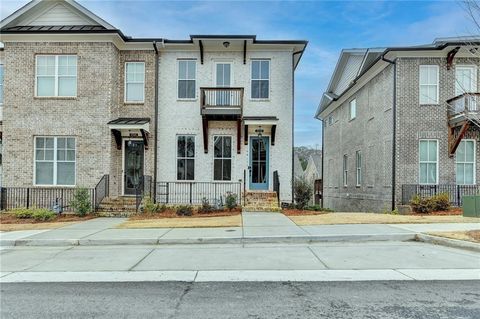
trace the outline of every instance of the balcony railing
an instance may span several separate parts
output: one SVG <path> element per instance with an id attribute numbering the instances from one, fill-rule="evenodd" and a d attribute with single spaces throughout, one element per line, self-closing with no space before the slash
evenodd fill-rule
<path id="1" fill-rule="evenodd" d="M 447 101 L 448 110 L 448 114 L 449 120 L 451 120 L 456 117 L 461 117 L 465 116 L 466 117 L 473 116 L 477 117 L 480 110 L 480 93 L 465 93 L 455 97 Z"/>
<path id="2" fill-rule="evenodd" d="M 223 87 L 209 88 L 200 88 L 201 106 L 201 115 L 241 115 L 243 107 L 244 88 L 227 88 Z"/>

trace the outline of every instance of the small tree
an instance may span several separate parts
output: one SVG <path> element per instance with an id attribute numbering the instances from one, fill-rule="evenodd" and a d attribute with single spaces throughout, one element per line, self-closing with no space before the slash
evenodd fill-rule
<path id="1" fill-rule="evenodd" d="M 84 216 L 89 213 L 91 212 L 91 207 L 90 196 L 87 189 L 85 188 L 76 188 L 73 198 L 73 199 L 70 204 L 76 214 L 80 216 Z"/>
<path id="2" fill-rule="evenodd" d="M 313 195 L 313 188 L 311 184 L 307 181 L 305 177 L 297 177 L 294 183 L 294 194 L 296 205 L 297 208 L 303 210 L 309 203 Z"/>

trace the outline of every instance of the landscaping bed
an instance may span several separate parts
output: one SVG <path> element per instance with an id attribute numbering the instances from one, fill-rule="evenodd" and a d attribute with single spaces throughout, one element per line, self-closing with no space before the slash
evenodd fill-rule
<path id="1" fill-rule="evenodd" d="M 192 209 L 192 215 L 178 215 L 176 208 L 167 208 L 166 210 L 159 212 L 146 212 L 133 215 L 128 220 L 143 220 L 173 218 L 181 218 L 185 219 L 192 218 L 203 218 L 220 217 L 240 215 L 242 210 L 239 208 L 235 208 L 231 210 L 227 209 L 223 210 L 217 210 L 210 212 L 201 212 L 195 209 Z"/>
<path id="2" fill-rule="evenodd" d="M 33 219 L 34 218 L 19 218 L 13 213 L 6 212 L 0 214 L 0 224 L 32 224 L 47 223 L 51 223 L 74 222 L 83 221 L 95 218 L 95 215 L 78 216 L 73 214 L 62 214 L 55 217 L 46 221 Z"/>

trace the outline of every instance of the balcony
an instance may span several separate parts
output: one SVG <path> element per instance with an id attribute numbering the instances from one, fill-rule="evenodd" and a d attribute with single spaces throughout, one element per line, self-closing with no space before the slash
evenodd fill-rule
<path id="1" fill-rule="evenodd" d="M 455 97 L 447 101 L 448 111 L 448 120 L 450 126 L 457 126 L 461 125 L 466 121 L 479 122 L 480 106 L 480 93 L 465 93 Z"/>
<path id="2" fill-rule="evenodd" d="M 241 118 L 243 109 L 244 88 L 229 88 L 222 87 L 208 88 L 200 88 L 200 99 L 201 115 L 208 118 L 210 120 L 236 120 Z"/>

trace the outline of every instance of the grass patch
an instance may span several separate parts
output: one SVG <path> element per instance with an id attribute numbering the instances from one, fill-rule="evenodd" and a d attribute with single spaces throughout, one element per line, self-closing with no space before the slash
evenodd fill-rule
<path id="1" fill-rule="evenodd" d="M 240 227 L 242 224 L 242 219 L 240 213 L 235 215 L 225 216 L 214 216 L 206 217 L 208 216 L 198 217 L 175 217 L 161 218 L 157 217 L 151 218 L 143 218 L 141 219 L 133 217 L 129 220 L 117 226 L 116 228 L 124 229 L 133 228 L 193 228 L 216 227 Z"/>
<path id="2" fill-rule="evenodd" d="M 469 231 L 447 232 L 436 232 L 428 233 L 428 234 L 436 236 L 442 237 L 459 240 L 467 241 L 471 242 L 480 243 L 480 230 L 473 230 Z"/>

